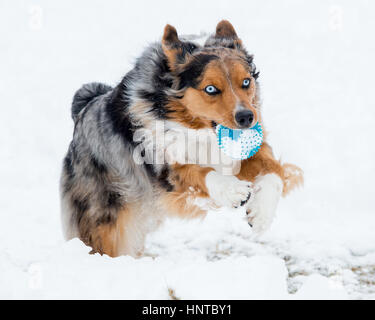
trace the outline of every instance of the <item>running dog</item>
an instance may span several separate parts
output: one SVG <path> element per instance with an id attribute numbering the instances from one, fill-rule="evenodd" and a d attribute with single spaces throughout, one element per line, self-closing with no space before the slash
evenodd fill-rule
<path id="1" fill-rule="evenodd" d="M 133 69 L 127 73 L 119 84 L 113 88 L 100 82 L 83 85 L 74 95 L 71 111 L 75 126 L 72 142 L 64 160 L 60 186 L 63 228 L 67 240 L 77 236 L 95 252 L 112 256 L 126 255 L 137 256 L 142 254 L 145 236 L 156 228 L 167 216 L 174 215 L 182 217 L 203 217 L 207 209 L 196 200 L 205 199 L 214 206 L 245 207 L 249 223 L 257 233 L 268 228 L 276 210 L 278 199 L 303 181 L 302 170 L 292 164 L 281 164 L 275 159 L 264 132 L 264 141 L 259 151 L 251 158 L 240 161 L 236 174 L 224 174 L 217 165 L 176 161 L 155 161 L 158 153 L 171 155 L 175 150 L 174 133 L 192 131 L 214 136 L 217 123 L 232 129 L 250 128 L 259 122 L 264 127 L 260 106 L 258 76 L 252 57 L 246 50 L 230 22 L 223 20 L 217 25 L 215 34 L 208 37 L 203 44 L 178 36 L 176 29 L 168 24 L 165 28 L 162 41 L 149 46 L 137 60 Z M 157 129 L 158 125 L 164 135 L 164 143 L 158 146 Z M 194 151 L 186 150 L 188 157 Z"/>

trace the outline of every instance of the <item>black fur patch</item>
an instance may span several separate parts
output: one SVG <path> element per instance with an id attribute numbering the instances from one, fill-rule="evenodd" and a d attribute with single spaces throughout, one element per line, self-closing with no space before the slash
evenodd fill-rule
<path id="1" fill-rule="evenodd" d="M 113 208 L 117 208 L 121 207 L 122 203 L 121 202 L 121 196 L 118 192 L 108 191 L 106 192 L 104 192 L 103 196 L 105 200 L 105 206 L 108 207 Z"/>
<path id="2" fill-rule="evenodd" d="M 91 163 L 94 168 L 95 168 L 96 172 L 97 173 L 101 175 L 107 173 L 107 167 L 99 161 L 97 160 L 95 156 L 91 156 Z"/>
<path id="3" fill-rule="evenodd" d="M 157 118 L 162 119 L 167 119 L 168 111 L 165 106 L 166 106 L 168 101 L 167 96 L 164 91 L 164 89 L 172 87 L 173 81 L 170 75 L 170 69 L 168 65 L 166 57 L 164 57 L 161 61 L 155 64 L 155 70 L 153 78 L 153 85 L 154 91 L 140 90 L 138 92 L 138 96 L 142 99 L 152 102 L 152 107 L 150 111 L 154 113 Z"/>
<path id="4" fill-rule="evenodd" d="M 156 177 L 156 173 L 152 164 L 144 163 L 144 165 L 149 176 L 149 177 L 154 178 Z"/>
<path id="5" fill-rule="evenodd" d="M 169 170 L 168 166 L 164 166 L 164 167 L 161 172 L 158 178 L 158 181 L 161 186 L 168 192 L 169 192 L 173 191 L 174 187 L 169 181 L 168 179 L 169 175 Z"/>
<path id="6" fill-rule="evenodd" d="M 194 56 L 194 60 L 187 64 L 187 65 L 182 72 L 178 75 L 180 79 L 179 88 L 180 89 L 187 87 L 196 87 L 199 81 L 199 78 L 204 70 L 207 64 L 213 60 L 219 59 L 219 57 L 215 55 L 209 54 L 201 54 Z"/>
<path id="7" fill-rule="evenodd" d="M 106 105 L 106 112 L 110 119 L 113 125 L 112 129 L 115 134 L 119 134 L 123 139 L 125 143 L 129 143 L 134 146 L 133 138 L 133 134 L 136 129 L 131 122 L 128 116 L 129 99 L 127 96 L 127 87 L 126 83 L 129 81 L 133 81 L 132 77 L 134 70 L 128 73 L 121 82 L 114 90 Z"/>
<path id="8" fill-rule="evenodd" d="M 102 213 L 101 217 L 96 220 L 96 226 L 98 226 L 104 224 L 110 224 L 114 222 L 116 220 L 112 213 L 111 214 L 110 210 L 104 210 Z"/>
<path id="9" fill-rule="evenodd" d="M 152 107 L 150 111 L 154 113 L 159 119 L 167 119 L 167 115 L 169 112 L 167 108 L 166 109 L 166 105 L 168 101 L 167 96 L 163 91 L 149 92 L 148 92 L 144 90 L 140 90 L 138 93 L 139 97 L 143 99 L 147 100 L 153 103 Z"/>
<path id="10" fill-rule="evenodd" d="M 107 171 L 108 173 L 108 168 L 94 156 L 90 154 L 90 156 L 87 163 L 85 160 L 85 163 L 82 170 L 83 170 L 83 174 L 87 177 L 97 179 L 102 182 L 106 177 Z"/>
<path id="11" fill-rule="evenodd" d="M 158 176 L 156 171 L 155 173 L 155 171 L 153 166 L 154 165 L 145 163 L 144 165 L 149 176 L 153 181 L 157 181 L 161 187 L 163 187 L 166 191 L 170 192 L 173 191 L 174 187 L 169 181 L 168 179 L 169 175 L 169 170 L 168 166 L 164 166 L 162 170 Z"/>
<path id="12" fill-rule="evenodd" d="M 182 63 L 185 61 L 186 55 L 187 54 L 192 54 L 197 48 L 197 47 L 194 43 L 190 42 L 181 42 L 179 46 L 180 49 L 181 47 L 181 54 L 180 52 L 177 56 L 177 61 L 178 63 Z"/>
<path id="13" fill-rule="evenodd" d="M 124 206 L 121 196 L 118 192 L 113 191 L 103 190 L 102 194 L 101 195 L 101 216 L 96 220 L 96 224 L 97 226 L 101 224 L 108 224 L 112 223 L 116 221 L 117 214 L 117 210 L 118 210 Z"/>
<path id="14" fill-rule="evenodd" d="M 259 76 L 260 72 L 256 70 L 255 65 L 253 70 L 252 68 L 251 74 L 254 79 L 257 80 Z"/>
<path id="15" fill-rule="evenodd" d="M 167 58 L 163 57 L 160 62 L 155 65 L 157 69 L 154 75 L 153 80 L 154 84 L 157 89 L 162 89 L 167 87 L 171 89 L 173 82 L 171 77 L 167 76 L 170 72 L 171 71 L 168 65 Z"/>
<path id="16" fill-rule="evenodd" d="M 77 221 L 77 224 L 79 224 L 83 216 L 89 208 L 89 201 L 88 203 L 87 199 L 80 199 L 74 198 L 76 199 L 72 199 L 73 214 L 72 219 L 74 216 L 74 221 Z"/>
<path id="17" fill-rule="evenodd" d="M 248 54 L 248 53 L 245 49 L 241 49 L 241 50 L 245 55 L 245 59 L 244 59 L 251 69 L 251 75 L 255 80 L 258 79 L 259 75 L 259 71 L 256 70 L 256 67 L 254 63 L 253 62 L 253 55 Z"/>

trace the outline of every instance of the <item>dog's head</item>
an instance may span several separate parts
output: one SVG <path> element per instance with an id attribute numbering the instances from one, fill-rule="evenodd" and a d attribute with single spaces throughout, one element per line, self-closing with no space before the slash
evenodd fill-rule
<path id="1" fill-rule="evenodd" d="M 230 22 L 223 20 L 217 25 L 215 34 L 208 39 L 203 47 L 179 39 L 176 29 L 168 24 L 165 28 L 162 43 L 163 52 L 167 58 L 169 67 L 174 78 L 174 87 L 180 94 L 179 98 L 171 102 L 169 106 L 170 114 L 172 118 L 186 126 L 194 128 L 205 128 L 210 127 L 214 124 L 220 124 L 233 129 L 249 128 L 255 125 L 259 119 L 258 98 L 258 87 L 256 81 L 258 74 L 253 63 L 253 57 L 247 53 Z"/>

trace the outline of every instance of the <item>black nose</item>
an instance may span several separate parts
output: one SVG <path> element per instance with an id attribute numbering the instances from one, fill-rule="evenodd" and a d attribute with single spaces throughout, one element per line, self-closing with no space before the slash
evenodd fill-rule
<path id="1" fill-rule="evenodd" d="M 253 121 L 254 117 L 254 115 L 252 111 L 248 110 L 240 110 L 242 111 L 238 111 L 235 115 L 235 119 L 239 127 L 244 128 L 249 128 Z"/>

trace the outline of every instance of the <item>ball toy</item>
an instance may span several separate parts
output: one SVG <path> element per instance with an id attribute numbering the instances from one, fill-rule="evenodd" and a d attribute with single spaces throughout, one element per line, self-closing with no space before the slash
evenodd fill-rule
<path id="1" fill-rule="evenodd" d="M 226 155 L 234 159 L 239 160 L 243 160 L 251 157 L 257 153 L 261 146 L 263 141 L 263 133 L 261 125 L 257 121 L 256 125 L 251 128 L 243 129 L 231 129 L 219 124 L 216 128 L 217 139 L 219 147 Z"/>

